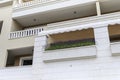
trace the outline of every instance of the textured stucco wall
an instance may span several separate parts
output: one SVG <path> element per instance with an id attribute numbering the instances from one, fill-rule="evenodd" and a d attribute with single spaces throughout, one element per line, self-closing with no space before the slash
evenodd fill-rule
<path id="1" fill-rule="evenodd" d="M 105 79 L 112 80 L 119 80 L 120 78 L 120 71 L 119 67 L 120 61 L 120 56 L 114 57 L 116 56 L 112 56 L 111 50 L 109 37 L 108 28 L 107 26 L 100 26 L 102 27 L 94 28 L 94 30 L 96 43 L 97 53 L 96 58 L 87 59 L 73 60 L 72 59 L 67 61 L 54 62 L 46 63 L 43 62 L 43 58 L 40 56 L 43 56 L 45 54 L 50 54 L 48 53 L 44 53 L 42 45 L 45 45 L 46 38 L 41 36 L 41 37 L 36 38 L 35 42 L 34 55 L 34 63 L 33 65 L 35 77 L 36 80 L 41 80 L 39 79 L 46 80 L 107 80 Z M 60 56 L 63 54 L 60 54 L 56 56 Z M 89 51 L 89 54 L 91 54 L 91 51 Z M 52 57 L 54 57 L 53 55 Z M 61 53 L 61 50 L 60 51 Z"/>
<path id="2" fill-rule="evenodd" d="M 34 44 L 34 40 L 35 36 L 23 38 L 9 40 L 9 35 L 10 31 L 19 30 L 20 28 L 21 27 L 17 25 L 12 19 L 12 3 L 11 5 L 7 5 L 7 6 L 0 7 L 0 21 L 3 21 L 2 32 L 1 30 L 0 39 L 0 68 L 5 67 L 7 58 L 7 54 L 8 54 L 7 50 L 20 48 L 33 46 Z"/>

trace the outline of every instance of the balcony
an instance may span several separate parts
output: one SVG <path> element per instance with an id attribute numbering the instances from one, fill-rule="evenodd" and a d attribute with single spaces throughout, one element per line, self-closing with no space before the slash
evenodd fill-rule
<path id="1" fill-rule="evenodd" d="M 118 20 L 120 16 L 120 12 L 116 12 L 112 13 L 106 14 L 100 16 L 96 16 L 84 18 L 70 20 L 64 21 L 53 23 L 48 24 L 44 26 L 39 26 L 41 27 L 37 28 L 33 29 L 35 28 L 22 30 L 18 31 L 20 30 L 16 31 L 12 31 L 9 36 L 9 39 L 14 39 L 19 38 L 32 36 L 38 34 L 38 32 L 40 32 L 45 29 L 46 30 L 52 30 L 57 29 L 70 27 L 75 26 L 85 25 L 93 23 L 97 23 L 95 22 L 99 23 L 102 22 L 100 23 L 104 23 L 104 21 L 108 22 L 108 24 L 113 24 L 111 23 L 115 20 Z M 24 28 L 28 28 L 30 27 L 26 27 Z"/>
<path id="2" fill-rule="evenodd" d="M 13 5 L 13 11 L 12 18 L 15 20 L 21 25 L 27 27 L 25 26 L 30 26 L 37 25 L 46 24 L 62 21 L 69 20 L 73 19 L 86 17 L 91 16 L 95 16 L 97 15 L 96 8 L 96 3 L 95 1 L 97 0 L 83 0 L 85 1 L 81 0 L 38 0 L 32 1 L 30 0 L 29 2 L 25 2 L 19 3 L 21 1 L 15 1 L 18 2 L 14 7 Z"/>
<path id="3" fill-rule="evenodd" d="M 13 11 L 14 10 L 15 10 L 28 7 L 35 6 L 36 5 L 45 6 L 53 4 L 55 4 L 63 2 L 72 1 L 73 2 L 72 0 L 15 0 L 14 3 Z M 95 1 L 97 0 L 83 0 L 85 1 L 80 0 L 79 1 L 81 3 L 83 3 Z M 75 2 L 76 2 L 79 0 L 75 0 L 74 1 Z"/>
<path id="4" fill-rule="evenodd" d="M 32 66 L 28 66 L 24 67 L 13 67 L 0 69 L 0 80 L 9 80 L 7 79 L 12 80 L 33 80 L 32 77 L 33 76 L 32 73 Z"/>
<path id="5" fill-rule="evenodd" d="M 36 28 L 24 30 L 18 31 L 10 32 L 9 39 L 13 39 L 27 37 L 36 35 L 40 32 L 43 31 L 43 27 L 39 27 L 41 28 Z"/>
<path id="6" fill-rule="evenodd" d="M 67 32 L 62 33 L 58 33 L 52 34 L 48 36 L 48 46 L 47 44 L 46 49 L 43 56 L 43 61 L 46 63 L 54 62 L 65 61 L 76 60 L 80 59 L 84 59 L 95 58 L 96 56 L 96 50 L 94 36 L 94 32 L 92 28 L 88 28 L 88 29 L 79 30 Z"/>
<path id="7" fill-rule="evenodd" d="M 98 0 L 83 0 L 85 1 L 81 0 L 34 0 L 36 1 L 32 0 L 18 0 L 18 1 L 16 0 L 15 5 L 13 7 L 13 11 L 12 18 L 17 21 L 20 25 L 25 26 L 23 27 L 36 25 L 47 24 L 57 22 L 69 20 L 88 17 L 94 16 L 97 16 L 98 14 L 96 8 L 96 1 Z M 120 1 L 116 0 L 117 1 L 109 0 L 99 0 L 100 2 L 100 14 L 106 14 L 115 12 L 119 12 L 120 10 L 119 6 L 120 2 Z"/>
<path id="8" fill-rule="evenodd" d="M 53 62 L 66 61 L 75 60 L 84 59 L 95 58 L 96 56 L 97 51 L 95 46 L 86 46 L 84 47 L 80 47 L 70 48 L 57 50 L 47 51 L 45 51 L 43 57 L 43 61 L 47 63 Z"/>

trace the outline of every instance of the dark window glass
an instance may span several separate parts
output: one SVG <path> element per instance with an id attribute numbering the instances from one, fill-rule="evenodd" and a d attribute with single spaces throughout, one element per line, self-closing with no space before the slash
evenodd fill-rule
<path id="1" fill-rule="evenodd" d="M 3 22 L 2 20 L 0 23 L 0 33 L 1 33 Z"/>
<path id="2" fill-rule="evenodd" d="M 32 65 L 32 60 L 24 60 L 23 63 L 23 65 Z"/>

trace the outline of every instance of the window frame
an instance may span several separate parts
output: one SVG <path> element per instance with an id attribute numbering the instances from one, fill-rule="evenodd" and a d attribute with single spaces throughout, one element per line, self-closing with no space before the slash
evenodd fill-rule
<path id="1" fill-rule="evenodd" d="M 3 21 L 0 21 L 0 33 L 1 35 L 3 25 Z"/>
<path id="2" fill-rule="evenodd" d="M 29 57 L 20 57 L 19 67 L 20 66 L 26 66 L 24 65 L 23 64 L 24 60 L 33 60 L 33 57 L 31 56 L 27 56 Z"/>

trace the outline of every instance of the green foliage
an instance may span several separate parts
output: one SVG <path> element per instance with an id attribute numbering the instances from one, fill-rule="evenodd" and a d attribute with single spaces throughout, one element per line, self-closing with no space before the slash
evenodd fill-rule
<path id="1" fill-rule="evenodd" d="M 47 50 L 51 50 L 62 49 L 76 47 L 87 46 L 91 45 L 95 45 L 95 42 L 93 41 L 87 41 L 85 42 L 73 42 L 69 43 L 67 42 L 63 42 L 58 44 L 58 43 L 53 44 L 55 45 L 49 45 L 51 46 L 46 49 Z"/>

